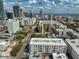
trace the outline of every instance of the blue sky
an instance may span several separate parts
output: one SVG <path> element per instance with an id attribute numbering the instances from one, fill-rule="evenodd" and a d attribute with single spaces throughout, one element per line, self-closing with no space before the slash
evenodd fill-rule
<path id="1" fill-rule="evenodd" d="M 33 9 L 35 13 L 37 11 L 38 13 L 40 9 L 43 8 L 44 8 L 45 12 L 48 12 L 48 14 L 50 10 L 50 13 L 54 11 L 54 12 L 61 13 L 66 13 L 64 12 L 68 13 L 79 13 L 78 9 L 79 11 L 79 0 L 18 0 L 18 2 L 21 8 L 23 8 L 24 11 L 28 11 L 32 9 Z M 7 11 L 12 12 L 12 10 L 13 12 L 12 7 L 14 3 L 14 0 L 3 0 L 4 4 L 4 9 L 9 10 Z M 30 5 L 33 4 L 32 6 Z M 43 5 L 43 6 L 42 7 L 42 5 Z M 73 11 L 74 12 L 72 12 L 72 11 Z"/>

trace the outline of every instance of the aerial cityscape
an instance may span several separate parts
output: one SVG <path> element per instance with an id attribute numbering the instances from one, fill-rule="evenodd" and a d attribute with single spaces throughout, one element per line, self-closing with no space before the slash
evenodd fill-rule
<path id="1" fill-rule="evenodd" d="M 0 59 L 79 59 L 79 0 L 0 0 Z"/>

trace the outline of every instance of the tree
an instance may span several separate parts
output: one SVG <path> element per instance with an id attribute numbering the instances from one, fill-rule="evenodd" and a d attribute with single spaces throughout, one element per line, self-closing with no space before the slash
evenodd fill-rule
<path id="1" fill-rule="evenodd" d="M 25 38 L 25 35 L 23 34 L 18 34 L 16 37 L 17 40 L 21 40 Z"/>
<path id="2" fill-rule="evenodd" d="M 22 44 L 24 43 L 20 42 L 19 43 L 15 45 L 12 49 L 10 53 L 11 56 L 15 57 L 20 50 L 22 46 Z"/>

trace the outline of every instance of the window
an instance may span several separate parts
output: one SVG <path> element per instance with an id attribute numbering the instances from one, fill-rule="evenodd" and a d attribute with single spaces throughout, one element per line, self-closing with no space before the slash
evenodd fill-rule
<path id="1" fill-rule="evenodd" d="M 42 52 L 42 46 L 38 46 L 38 51 L 41 52 Z"/>
<path id="2" fill-rule="evenodd" d="M 49 51 L 49 46 L 45 46 L 45 50 L 47 54 Z"/>
<path id="3" fill-rule="evenodd" d="M 77 43 L 75 41 L 71 41 L 71 43 Z"/>

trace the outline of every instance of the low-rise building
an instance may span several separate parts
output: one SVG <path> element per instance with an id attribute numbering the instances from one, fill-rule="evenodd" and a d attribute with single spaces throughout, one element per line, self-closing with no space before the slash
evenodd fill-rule
<path id="1" fill-rule="evenodd" d="M 36 18 L 32 18 L 26 17 L 28 18 L 23 18 L 21 21 L 21 25 L 22 25 L 25 26 L 23 25 L 27 26 L 31 26 L 35 24 L 36 20 Z"/>
<path id="2" fill-rule="evenodd" d="M 54 20 L 40 20 L 39 25 L 46 24 L 50 24 L 51 25 L 55 23 Z"/>
<path id="3" fill-rule="evenodd" d="M 16 39 L 14 35 L 10 36 L 12 35 L 6 34 L 5 33 L 4 37 L 0 38 L 0 56 L 10 56 L 10 52 L 12 48 L 12 44 L 13 46 L 15 41 L 16 43 Z"/>
<path id="4" fill-rule="evenodd" d="M 61 37 L 66 37 L 71 36 L 67 34 L 70 32 L 74 32 L 73 31 L 72 29 L 64 28 L 66 29 L 58 28 L 60 29 L 55 29 L 55 31 L 56 33 L 57 31 L 56 36 Z"/>
<path id="5" fill-rule="evenodd" d="M 73 35 L 75 35 L 79 40 L 79 32 L 74 31 L 73 33 L 72 31 Z"/>
<path id="6" fill-rule="evenodd" d="M 65 55 L 67 54 L 62 53 L 52 53 L 53 59 L 67 59 L 69 58 Z"/>
<path id="7" fill-rule="evenodd" d="M 68 50 L 67 52 L 68 52 L 70 56 L 72 56 L 73 59 L 79 59 L 79 39 L 70 39 L 72 40 L 66 39 L 67 44 L 68 48 L 67 46 Z"/>
<path id="8" fill-rule="evenodd" d="M 7 48 L 10 44 L 10 43 L 4 40 L 5 41 L 1 40 L 0 41 L 0 51 L 3 51 L 7 49 Z"/>
<path id="9" fill-rule="evenodd" d="M 65 43 L 62 39 L 56 38 L 32 38 L 30 44 L 30 53 L 36 53 L 34 52 L 41 53 L 55 53 L 59 52 L 62 53 L 66 53 L 67 47 Z"/>
<path id="10" fill-rule="evenodd" d="M 66 31 L 63 30 L 65 29 L 56 29 L 58 37 L 59 36 L 66 36 Z"/>

